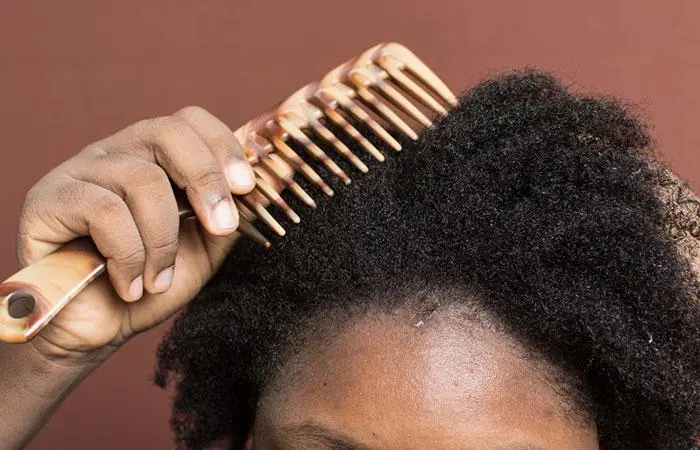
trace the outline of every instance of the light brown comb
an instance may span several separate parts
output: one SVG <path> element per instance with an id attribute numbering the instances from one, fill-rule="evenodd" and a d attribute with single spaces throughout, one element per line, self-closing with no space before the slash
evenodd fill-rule
<path id="1" fill-rule="evenodd" d="M 345 143 L 351 142 L 371 159 L 383 162 L 387 153 L 402 150 L 398 135 L 415 140 L 420 128 L 432 125 L 430 115 L 446 113 L 448 108 L 456 104 L 455 96 L 433 71 L 404 46 L 394 43 L 376 45 L 353 59 L 335 68 L 318 81 L 304 86 L 272 110 L 257 117 L 236 130 L 235 134 L 243 146 L 256 174 L 257 184 L 252 193 L 234 198 L 240 213 L 239 233 L 267 247 L 272 243 L 256 226 L 264 226 L 281 237 L 287 230 L 267 209 L 275 208 L 295 224 L 300 221 L 299 215 L 281 195 L 282 191 L 294 196 L 304 205 L 314 208 L 317 200 L 298 182 L 302 177 L 326 196 L 332 196 L 334 191 L 318 170 L 326 171 L 346 185 L 352 180 L 344 165 L 360 173 L 369 171 L 367 163 Z M 53 253 L 19 271 L 0 285 L 0 340 L 9 343 L 22 343 L 31 339 L 73 298 L 105 271 L 106 263 L 89 239 L 83 238 L 65 245 Z M 186 201 L 180 199 L 180 218 L 192 217 L 193 213 Z"/>

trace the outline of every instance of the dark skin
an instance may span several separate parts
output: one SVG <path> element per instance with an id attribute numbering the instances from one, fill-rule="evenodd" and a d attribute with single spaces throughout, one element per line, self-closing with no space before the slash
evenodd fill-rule
<path id="1" fill-rule="evenodd" d="M 504 334 L 473 323 L 456 323 L 450 312 L 441 312 L 422 323 L 405 315 L 356 320 L 328 341 L 328 345 L 307 346 L 285 366 L 261 399 L 253 430 L 246 446 L 248 450 L 297 449 L 410 449 L 591 450 L 598 449 L 596 426 L 574 413 L 550 380 L 551 368 L 524 355 L 523 349 Z"/>

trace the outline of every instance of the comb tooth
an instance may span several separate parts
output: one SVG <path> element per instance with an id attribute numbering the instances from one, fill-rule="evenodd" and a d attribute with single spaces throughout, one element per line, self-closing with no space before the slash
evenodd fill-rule
<path id="1" fill-rule="evenodd" d="M 345 131 L 350 137 L 356 141 L 371 155 L 380 162 L 386 161 L 384 155 L 339 113 L 334 109 L 330 107 L 324 107 L 324 114 L 334 123 Z"/>
<path id="2" fill-rule="evenodd" d="M 273 203 L 283 211 L 294 223 L 300 223 L 300 218 L 280 195 L 262 178 L 258 177 L 257 180 L 257 184 L 256 188 L 266 197 Z"/>
<path id="3" fill-rule="evenodd" d="M 313 208 L 316 208 L 317 204 L 309 194 L 290 176 L 282 172 L 271 159 L 272 155 L 267 158 L 261 159 L 260 163 L 267 171 L 267 172 L 272 174 L 278 179 L 300 200 L 307 205 Z M 255 171 L 262 171 L 261 167 L 257 165 L 253 167 Z"/>
<path id="4" fill-rule="evenodd" d="M 275 148 L 279 151 L 281 156 L 287 160 L 290 165 L 296 168 L 312 183 L 317 185 L 328 196 L 333 196 L 334 192 L 312 167 L 306 163 L 293 149 L 287 145 L 281 137 L 277 136 L 272 136 L 272 142 Z"/>
<path id="5" fill-rule="evenodd" d="M 291 137 L 302 145 L 313 156 L 322 162 L 328 169 L 342 180 L 345 184 L 349 184 L 351 181 L 348 175 L 315 144 L 304 134 L 302 130 L 295 125 L 291 121 L 284 119 L 278 119 L 278 123 L 282 129 L 288 133 Z"/>
<path id="6" fill-rule="evenodd" d="M 246 221 L 251 222 L 255 221 L 256 215 L 236 197 L 234 197 L 234 202 L 239 213 Z"/>
<path id="7" fill-rule="evenodd" d="M 408 136 L 411 140 L 417 140 L 418 136 L 412 128 L 407 124 L 393 111 L 385 105 L 373 94 L 367 89 L 358 84 L 356 90 L 360 98 L 375 109 L 376 109 L 378 113 L 395 127 Z"/>
<path id="8" fill-rule="evenodd" d="M 290 177 L 285 177 L 279 174 L 277 170 L 274 169 L 268 160 L 269 156 L 268 158 L 260 159 L 257 164 L 254 164 L 251 166 L 256 175 L 263 180 L 267 180 L 271 178 L 281 182 L 281 189 L 288 188 Z M 279 188 L 278 192 L 282 190 Z"/>
<path id="9" fill-rule="evenodd" d="M 249 196 L 244 196 L 246 197 L 242 197 L 242 202 L 253 210 L 258 218 L 265 223 L 268 227 L 274 231 L 280 236 L 284 236 L 286 233 L 285 229 L 274 218 L 261 204 Z"/>
<path id="10" fill-rule="evenodd" d="M 326 91 L 324 94 L 350 112 L 358 121 L 362 122 L 370 128 L 377 136 L 383 140 L 396 151 L 400 151 L 402 148 L 399 142 L 390 134 L 363 109 L 358 104 L 335 88 L 333 91 Z"/>
<path id="11" fill-rule="evenodd" d="M 237 230 L 243 235 L 262 245 L 266 248 L 272 247 L 270 241 L 261 233 L 249 222 L 244 219 L 241 219 Z"/>
<path id="12" fill-rule="evenodd" d="M 339 153 L 347 159 L 357 168 L 364 173 L 368 172 L 368 168 L 355 154 L 326 127 L 317 120 L 312 120 L 310 124 L 313 131 L 328 143 L 332 145 Z"/>
<path id="13" fill-rule="evenodd" d="M 274 230 L 279 234 L 279 230 L 283 231 L 279 236 L 283 236 L 285 232 L 279 223 L 258 203 L 254 200 L 247 197 L 234 197 L 234 202 L 240 214 L 246 221 L 251 223 L 258 218 L 264 222 L 269 227 Z M 258 215 L 250 210 L 248 206 L 257 210 L 261 210 Z"/>
<path id="14" fill-rule="evenodd" d="M 452 106 L 457 106 L 457 100 L 451 91 L 433 71 L 419 59 L 409 51 L 408 52 L 406 60 L 402 61 L 405 66 L 422 81 L 429 86 L 444 100 Z"/>
<path id="15" fill-rule="evenodd" d="M 359 120 L 365 123 L 366 125 L 389 145 L 399 152 L 402 148 L 400 144 L 380 124 L 370 117 L 368 113 L 366 112 L 354 102 L 351 99 L 348 105 L 348 111 Z"/>
<path id="16" fill-rule="evenodd" d="M 379 91 L 403 111 L 409 116 L 422 124 L 423 126 L 428 127 L 432 126 L 431 120 L 403 95 L 396 89 L 384 80 L 378 82 L 375 86 Z"/>
<path id="17" fill-rule="evenodd" d="M 397 61 L 390 57 L 382 57 L 377 62 L 378 65 L 388 73 L 391 78 L 407 91 L 411 93 L 415 98 L 423 103 L 427 107 L 439 114 L 446 115 L 448 111 L 424 89 L 400 70 Z"/>

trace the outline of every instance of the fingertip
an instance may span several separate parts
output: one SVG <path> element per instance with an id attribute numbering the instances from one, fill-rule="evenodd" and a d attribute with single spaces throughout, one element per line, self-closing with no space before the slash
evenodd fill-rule
<path id="1" fill-rule="evenodd" d="M 143 275 L 140 275 L 131 282 L 129 286 L 128 293 L 128 298 L 124 299 L 129 302 L 134 302 L 139 300 L 143 295 L 144 286 L 143 285 Z"/>
<path id="2" fill-rule="evenodd" d="M 240 195 L 246 194 L 252 191 L 256 184 L 254 171 L 247 161 L 237 161 L 232 163 L 227 167 L 226 176 L 230 187 L 233 193 Z"/>
<path id="3" fill-rule="evenodd" d="M 153 282 L 153 287 L 154 293 L 162 293 L 168 290 L 171 286 L 173 281 L 174 275 L 174 266 L 170 266 L 159 273 L 155 278 Z"/>
<path id="4" fill-rule="evenodd" d="M 214 228 L 209 231 L 213 234 L 218 235 L 228 235 L 234 232 L 238 226 L 239 219 L 238 217 L 238 213 L 230 198 L 226 198 L 214 206 L 211 213 L 211 222 Z"/>

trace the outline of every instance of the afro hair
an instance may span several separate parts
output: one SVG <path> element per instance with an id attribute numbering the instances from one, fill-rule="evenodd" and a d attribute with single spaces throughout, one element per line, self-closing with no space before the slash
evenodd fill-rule
<path id="1" fill-rule="evenodd" d="M 156 383 L 175 386 L 172 422 L 179 446 L 193 450 L 206 448 L 223 439 L 240 450 L 252 425 L 260 392 L 280 368 L 303 323 L 333 308 L 351 308 L 388 297 L 401 308 L 397 293 L 428 286 L 456 286 L 478 294 L 480 307 L 506 326 L 508 333 L 537 355 L 572 374 L 570 383 L 580 385 L 588 401 L 581 405 L 597 424 L 601 449 L 697 449 L 694 437 L 700 429 L 700 301 L 689 249 L 696 245 L 692 208 L 687 207 L 686 188 L 655 159 L 647 129 L 623 104 L 612 98 L 575 94 L 551 75 L 525 69 L 486 80 L 462 95 L 458 105 L 423 133 L 418 142 L 404 142 L 404 150 L 337 192 L 335 197 L 302 218 L 302 223 L 267 251 L 251 241 L 240 241 L 215 276 L 177 319 L 159 348 Z M 393 296 L 374 295 L 393 291 Z"/>

